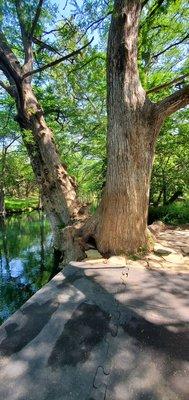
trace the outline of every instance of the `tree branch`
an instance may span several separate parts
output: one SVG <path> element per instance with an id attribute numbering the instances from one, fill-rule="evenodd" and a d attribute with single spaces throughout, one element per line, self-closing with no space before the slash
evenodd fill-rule
<path id="1" fill-rule="evenodd" d="M 84 49 L 88 46 L 90 45 L 94 38 L 93 37 L 90 41 L 80 48 L 64 56 L 59 58 L 59 59 L 52 61 L 52 62 L 42 66 L 34 70 L 30 71 L 23 75 L 22 79 L 28 78 L 27 77 L 32 75 L 43 71 L 47 69 L 57 65 L 64 61 L 68 60 L 70 58 L 75 56 L 81 52 Z"/>
<path id="2" fill-rule="evenodd" d="M 155 16 L 156 14 L 156 13 L 161 6 L 164 1 L 165 0 L 158 0 L 156 4 L 156 1 L 152 9 L 149 13 L 150 14 L 147 14 L 146 18 L 142 24 L 141 24 L 139 28 L 142 28 L 146 23 L 150 22 L 151 18 Z M 141 3 L 141 8 L 142 8 L 149 2 L 144 0 L 142 4 Z"/>
<path id="3" fill-rule="evenodd" d="M 10 68 L 14 70 L 15 73 L 18 77 L 21 73 L 21 67 L 19 62 L 17 58 L 11 49 L 11 47 L 9 46 L 5 36 L 3 32 L 1 30 L 0 32 L 0 52 L 1 56 L 0 61 L 6 61 L 9 65 Z"/>
<path id="4" fill-rule="evenodd" d="M 8 80 L 11 86 L 18 85 L 19 85 L 20 80 L 21 76 L 21 68 L 20 63 L 8 44 L 6 39 L 2 31 L 0 31 L 0 69 L 4 74 Z"/>
<path id="5" fill-rule="evenodd" d="M 0 80 L 0 86 L 8 93 L 13 97 L 14 97 L 14 87 L 10 85 L 6 85 L 3 81 Z"/>
<path id="6" fill-rule="evenodd" d="M 102 17 L 97 20 L 93 21 L 85 30 L 79 40 L 80 42 L 81 40 L 91 28 L 93 28 L 94 25 L 98 25 L 97 26 L 102 22 L 109 16 L 112 15 L 112 11 L 109 11 L 106 15 Z"/>
<path id="7" fill-rule="evenodd" d="M 30 38 L 32 38 L 34 34 L 35 30 L 37 24 L 42 10 L 43 2 L 45 0 L 39 0 L 38 5 L 36 9 L 36 11 L 32 24 L 30 34 Z"/>
<path id="8" fill-rule="evenodd" d="M 164 1 L 165 0 L 158 0 L 157 3 L 150 13 L 147 17 L 147 19 L 148 19 L 155 15 L 157 10 L 160 8 Z"/>
<path id="9" fill-rule="evenodd" d="M 15 136 L 12 140 L 6 147 L 6 152 L 10 146 L 21 137 L 20 134 L 19 136 Z"/>
<path id="10" fill-rule="evenodd" d="M 23 43 L 25 46 L 27 35 L 27 34 L 25 26 L 25 22 L 23 16 L 22 8 L 21 6 L 21 2 L 20 0 L 16 0 L 15 3 L 16 11 L 18 20 L 20 27 L 22 38 Z"/>
<path id="11" fill-rule="evenodd" d="M 146 92 L 147 94 L 154 93 L 161 91 L 163 89 L 173 86 L 178 83 L 182 82 L 188 75 L 189 77 L 189 73 L 186 73 L 186 74 L 179 76 L 181 77 L 176 78 L 173 80 L 163 84 L 155 87 L 151 89 L 150 89 Z"/>
<path id="12" fill-rule="evenodd" d="M 157 103 L 156 104 L 156 110 L 159 116 L 162 120 L 182 108 L 189 104 L 189 85 L 188 85 L 184 87 L 184 88 L 177 91 L 173 94 L 167 97 L 161 101 Z"/>
<path id="13" fill-rule="evenodd" d="M 175 43 L 174 43 L 170 45 L 166 48 L 160 52 L 152 56 L 152 58 L 156 58 L 163 54 L 167 51 L 173 47 L 174 47 L 182 43 L 188 38 L 189 38 L 189 34 L 187 34 L 187 35 Z"/>
<path id="14" fill-rule="evenodd" d="M 149 1 L 150 0 L 148 0 L 143 0 L 141 6 L 142 10 L 145 6 Z"/>
<path id="15" fill-rule="evenodd" d="M 57 55 L 61 55 L 62 54 L 58 51 L 59 50 L 55 48 L 47 43 L 44 42 L 37 38 L 33 36 L 32 40 L 33 42 L 34 43 L 40 46 L 41 49 L 46 49 L 50 51 L 59 54 Z"/>
<path id="16" fill-rule="evenodd" d="M 90 63 L 97 59 L 101 59 L 104 60 L 106 59 L 100 56 L 95 56 L 97 57 L 94 57 L 90 59 L 83 64 L 75 68 L 74 68 L 68 72 L 68 76 L 72 73 L 76 72 L 81 69 L 83 68 Z"/>
<path id="17" fill-rule="evenodd" d="M 25 58 L 24 71 L 31 70 L 32 68 L 33 62 L 32 43 L 31 39 L 29 36 L 29 34 L 26 28 L 26 24 L 23 16 L 23 12 L 21 2 L 21 0 L 16 0 L 15 3 L 17 16 L 20 28 L 23 46 L 24 50 Z"/>

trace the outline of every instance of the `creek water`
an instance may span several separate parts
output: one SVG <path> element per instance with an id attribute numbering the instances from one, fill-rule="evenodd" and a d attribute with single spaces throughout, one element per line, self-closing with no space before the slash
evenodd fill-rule
<path id="1" fill-rule="evenodd" d="M 41 212 L 36 211 L 29 213 L 15 214 L 4 219 L 0 219 L 0 324 L 5 320 L 13 313 L 39 289 L 50 280 L 53 274 L 54 265 L 53 264 L 53 253 L 51 229 L 45 215 Z"/>

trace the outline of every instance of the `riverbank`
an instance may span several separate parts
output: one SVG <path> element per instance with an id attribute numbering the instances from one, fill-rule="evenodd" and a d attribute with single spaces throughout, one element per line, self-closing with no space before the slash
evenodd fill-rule
<path id="1" fill-rule="evenodd" d="M 6 198 L 5 201 L 5 206 L 6 214 L 11 214 L 15 213 L 28 212 L 39 209 L 39 199 L 38 197 L 35 197 L 31 198 L 24 198 L 20 199 L 14 198 Z"/>
<path id="2" fill-rule="evenodd" d="M 168 205 L 154 206 L 150 206 L 149 209 L 149 219 L 148 223 L 150 224 L 154 222 L 155 221 L 161 221 L 165 223 L 165 224 L 177 226 L 189 223 L 189 200 L 184 200 L 186 201 L 176 202 Z"/>
<path id="3" fill-rule="evenodd" d="M 23 305 L 28 299 L 54 276 L 58 271 L 54 272 L 53 247 L 51 229 L 49 222 L 43 212 L 35 211 L 29 212 L 13 213 L 0 220 L 0 309 L 0 324 Z"/>
<path id="4" fill-rule="evenodd" d="M 152 224 L 155 221 L 161 221 L 165 223 L 165 224 L 177 226 L 184 224 L 189 223 L 189 201 L 187 200 L 180 202 L 176 202 L 172 204 L 164 206 L 149 206 L 149 215 L 148 224 Z M 14 198 L 5 198 L 5 204 L 6 214 L 9 215 L 14 213 L 29 212 L 33 210 L 37 210 L 40 209 L 39 202 L 39 197 L 33 197 L 31 198 L 20 198 L 22 199 Z M 97 206 L 96 204 L 91 206 L 91 211 L 93 214 L 96 210 Z"/>

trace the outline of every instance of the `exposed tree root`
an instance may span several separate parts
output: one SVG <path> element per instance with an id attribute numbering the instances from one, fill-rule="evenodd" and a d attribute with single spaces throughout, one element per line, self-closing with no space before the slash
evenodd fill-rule
<path id="1" fill-rule="evenodd" d="M 65 264 L 69 263 L 71 261 L 80 261 L 86 258 L 85 251 L 91 248 L 96 248 L 95 231 L 97 224 L 97 220 L 96 215 L 89 218 L 89 214 L 86 212 L 76 220 L 74 224 L 61 229 L 57 229 L 54 233 L 54 248 L 61 251 L 63 260 L 62 263 Z"/>

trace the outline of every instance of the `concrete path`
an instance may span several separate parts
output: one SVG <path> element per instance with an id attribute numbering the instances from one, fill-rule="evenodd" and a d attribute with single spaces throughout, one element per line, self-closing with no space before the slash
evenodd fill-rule
<path id="1" fill-rule="evenodd" d="M 96 265 L 88 263 L 74 263 L 55 276 L 52 281 L 35 294 L 23 307 L 4 323 L 0 329 L 0 400 L 152 400 L 189 400 L 189 395 L 189 348 L 187 324 L 188 320 L 188 292 L 189 274 L 149 269 L 145 268 L 138 263 L 126 266 L 111 266 L 100 262 Z"/>

